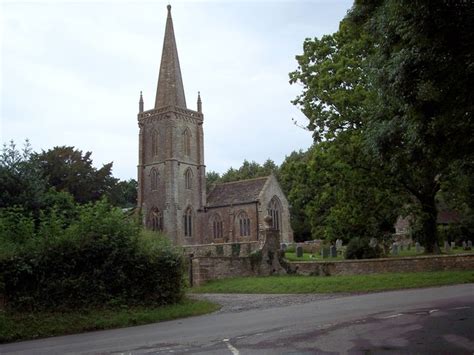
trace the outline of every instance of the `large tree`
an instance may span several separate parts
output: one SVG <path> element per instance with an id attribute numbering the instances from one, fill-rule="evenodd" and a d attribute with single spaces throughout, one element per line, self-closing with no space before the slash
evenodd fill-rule
<path id="1" fill-rule="evenodd" d="M 39 167 L 42 177 L 47 181 L 49 185 L 60 191 L 66 191 L 73 195 L 76 202 L 83 203 L 99 200 L 105 194 L 116 184 L 117 180 L 111 176 L 112 163 L 105 164 L 102 168 L 98 169 L 92 165 L 91 152 L 84 153 L 81 151 L 69 146 L 60 146 L 34 155 L 34 159 Z"/>
<path id="2" fill-rule="evenodd" d="M 305 41 L 303 55 L 297 57 L 299 68 L 290 74 L 291 82 L 303 83 L 303 92 L 295 101 L 310 120 L 309 129 L 314 130 L 315 141 L 334 140 L 343 132 L 358 131 L 363 139 L 365 150 L 373 166 L 392 176 L 399 186 L 409 193 L 418 207 L 424 244 L 428 252 L 438 251 L 436 228 L 436 208 L 435 197 L 444 179 L 448 178 L 453 163 L 472 164 L 474 137 L 473 117 L 474 91 L 465 89 L 473 82 L 474 60 L 472 55 L 473 35 L 473 5 L 468 3 L 388 0 L 373 1 L 357 1 L 334 35 Z"/>

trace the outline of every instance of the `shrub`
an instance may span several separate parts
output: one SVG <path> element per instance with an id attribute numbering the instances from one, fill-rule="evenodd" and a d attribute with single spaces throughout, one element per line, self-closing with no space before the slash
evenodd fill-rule
<path id="1" fill-rule="evenodd" d="M 377 258 L 382 255 L 382 250 L 379 246 L 373 247 L 370 246 L 370 242 L 368 238 L 355 237 L 350 240 L 346 248 L 345 257 L 347 259 L 366 259 Z"/>
<path id="2" fill-rule="evenodd" d="M 30 310 L 96 306 L 108 303 L 119 304 L 169 304 L 179 301 L 183 294 L 183 261 L 180 254 L 158 236 L 154 238 L 147 234 L 140 234 L 138 225 L 125 218 L 120 210 L 112 207 L 105 201 L 78 207 L 78 219 L 66 226 L 57 212 L 42 215 L 36 233 L 29 235 L 10 253 L 0 253 L 0 279 L 7 306 L 16 309 Z M 6 224 L 11 216 L 6 219 L 0 219 L 0 223 Z"/>

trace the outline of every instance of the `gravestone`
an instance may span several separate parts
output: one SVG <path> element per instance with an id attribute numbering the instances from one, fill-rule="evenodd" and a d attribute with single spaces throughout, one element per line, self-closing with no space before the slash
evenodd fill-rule
<path id="1" fill-rule="evenodd" d="M 445 241 L 444 244 L 444 248 L 445 252 L 449 252 L 450 251 L 450 247 L 448 241 Z"/>
<path id="2" fill-rule="evenodd" d="M 463 250 L 467 248 L 467 244 L 466 241 L 462 241 L 462 246 Z"/>
<path id="3" fill-rule="evenodd" d="M 451 242 L 451 249 L 454 249 L 455 247 L 455 242 Z"/>
<path id="4" fill-rule="evenodd" d="M 470 239 L 467 243 L 468 248 L 471 249 L 472 249 L 472 242 Z"/>
<path id="5" fill-rule="evenodd" d="M 283 243 L 281 245 L 281 249 L 282 251 L 286 251 L 288 247 L 287 244 Z"/>
<path id="6" fill-rule="evenodd" d="M 421 247 L 419 242 L 416 242 L 415 245 L 416 253 L 420 253 L 421 251 Z"/>
<path id="7" fill-rule="evenodd" d="M 393 243 L 392 246 L 391 254 L 395 256 L 398 255 L 398 245 L 397 243 Z"/>
<path id="8" fill-rule="evenodd" d="M 332 245 L 330 248 L 330 256 L 333 257 L 337 257 L 337 251 L 336 246 Z"/>
<path id="9" fill-rule="evenodd" d="M 342 245 L 343 244 L 341 239 L 337 239 L 336 242 L 336 249 L 341 249 Z"/>
<path id="10" fill-rule="evenodd" d="M 303 247 L 301 246 L 297 246 L 296 249 L 296 257 L 303 257 Z"/>
<path id="11" fill-rule="evenodd" d="M 376 248 L 378 244 L 378 242 L 376 238 L 371 238 L 369 242 L 369 246 L 373 248 Z"/>
<path id="12" fill-rule="evenodd" d="M 330 252 L 329 248 L 325 247 L 323 247 L 321 251 L 321 254 L 323 258 L 328 258 L 330 253 Z"/>

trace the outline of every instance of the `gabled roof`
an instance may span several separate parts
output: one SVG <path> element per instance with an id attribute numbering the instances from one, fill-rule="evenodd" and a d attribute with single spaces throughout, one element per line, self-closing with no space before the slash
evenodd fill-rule
<path id="1" fill-rule="evenodd" d="M 162 54 L 155 104 L 155 109 L 166 106 L 176 106 L 182 108 L 186 108 L 186 103 L 179 61 L 171 13 L 171 6 L 167 5 L 168 13 L 166 24 Z"/>
<path id="2" fill-rule="evenodd" d="M 263 189 L 270 176 L 232 182 L 217 184 L 210 192 L 207 197 L 207 207 L 214 207 L 239 204 L 251 203 L 257 201 L 260 193 Z"/>

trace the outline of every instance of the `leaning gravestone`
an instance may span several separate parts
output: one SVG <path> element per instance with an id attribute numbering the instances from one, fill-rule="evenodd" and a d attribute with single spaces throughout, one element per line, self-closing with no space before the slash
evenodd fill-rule
<path id="1" fill-rule="evenodd" d="M 336 246 L 332 245 L 330 248 L 330 256 L 333 257 L 337 257 L 337 251 Z"/>
<path id="2" fill-rule="evenodd" d="M 417 254 L 421 252 L 421 247 L 419 242 L 416 242 L 415 245 L 416 252 Z"/>
<path id="3" fill-rule="evenodd" d="M 321 254 L 323 258 L 328 258 L 330 253 L 330 252 L 329 248 L 325 247 L 323 247 L 321 251 Z"/>
<path id="4" fill-rule="evenodd" d="M 398 245 L 397 243 L 393 243 L 392 246 L 391 254 L 395 256 L 398 255 Z"/>
<path id="5" fill-rule="evenodd" d="M 303 257 L 303 247 L 301 246 L 297 246 L 296 249 L 296 257 Z"/>
<path id="6" fill-rule="evenodd" d="M 467 243 L 468 248 L 471 249 L 472 249 L 472 242 L 470 239 Z"/>
<path id="7" fill-rule="evenodd" d="M 444 248 L 445 252 L 449 252 L 450 251 L 450 247 L 448 242 L 446 240 L 444 243 Z"/>

